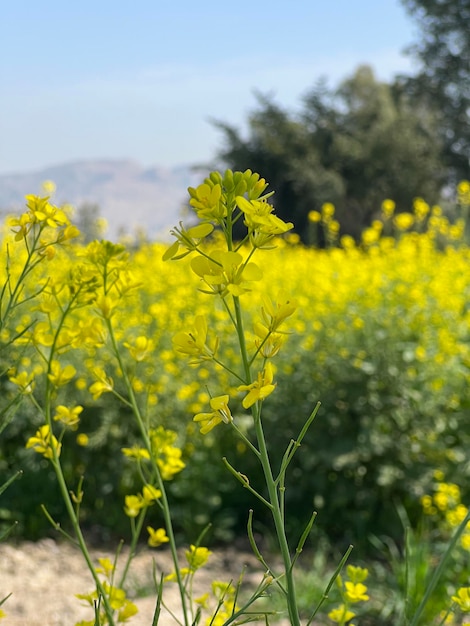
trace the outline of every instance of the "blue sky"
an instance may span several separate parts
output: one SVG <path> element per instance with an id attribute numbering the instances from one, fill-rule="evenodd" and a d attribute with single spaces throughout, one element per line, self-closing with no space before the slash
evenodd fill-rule
<path id="1" fill-rule="evenodd" d="M 379 78 L 389 80 L 395 73 L 412 71 L 414 65 L 402 50 L 416 40 L 416 29 L 399 0 L 234 0 L 227 2 L 208 0 L 77 0 L 5 0 L 1 10 L 2 38 L 0 42 L 0 173 L 14 173 L 69 161 L 100 158 L 131 158 L 145 165 L 171 165 L 212 160 L 223 137 L 209 122 L 214 118 L 242 127 L 250 111 L 256 108 L 255 90 L 272 94 L 278 103 L 294 111 L 307 89 L 321 76 L 327 77 L 333 87 L 362 63 L 371 64 Z"/>

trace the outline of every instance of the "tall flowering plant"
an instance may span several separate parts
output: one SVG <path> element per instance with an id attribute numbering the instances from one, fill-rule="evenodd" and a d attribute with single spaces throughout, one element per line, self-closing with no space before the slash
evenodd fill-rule
<path id="1" fill-rule="evenodd" d="M 241 395 L 241 405 L 251 418 L 254 436 L 250 438 L 238 424 L 240 416 L 233 415 L 230 406 L 234 399 L 226 391 L 209 387 L 210 401 L 207 411 L 196 414 L 193 418 L 204 436 L 219 425 L 231 428 L 257 458 L 264 477 L 265 492 L 253 488 L 250 478 L 233 466 L 227 458 L 222 459 L 230 473 L 270 511 L 283 564 L 281 571 L 267 562 L 256 543 L 252 529 L 253 511 L 248 514 L 248 533 L 252 548 L 285 597 L 290 623 L 294 626 L 301 625 L 295 587 L 294 566 L 311 530 L 316 515 L 313 511 L 294 549 L 290 544 L 286 533 L 285 489 L 288 467 L 316 414 L 318 406 L 312 412 L 298 436 L 287 444 L 279 467 L 274 467 L 268 451 L 269 427 L 263 420 L 263 404 L 276 389 L 275 359 L 287 337 L 286 322 L 295 312 L 298 303 L 291 298 L 279 293 L 274 300 L 263 278 L 262 264 L 256 262 L 258 251 L 276 248 L 276 239 L 293 228 L 292 223 L 286 223 L 275 215 L 265 180 L 251 171 L 235 172 L 228 170 L 223 174 L 214 171 L 199 187 L 189 189 L 190 203 L 199 222 L 187 229 L 181 224 L 172 231 L 175 241 L 165 254 L 164 259 L 178 260 L 191 254 L 190 268 L 200 278 L 200 290 L 220 302 L 237 337 L 240 356 L 240 367 L 236 371 L 218 358 L 218 337 L 213 337 L 203 316 L 196 316 L 191 327 L 174 336 L 174 347 L 195 365 L 212 363 L 216 367 L 225 368 L 234 378 L 236 393 Z M 252 320 L 251 334 L 247 330 L 247 323 L 242 304 L 254 294 L 262 296 L 258 319 Z M 236 222 L 242 222 L 247 232 L 241 241 L 234 241 L 233 229 Z M 215 233 L 219 233 L 212 245 L 205 245 Z M 313 612 L 310 622 L 318 611 L 318 606 Z M 346 554 L 336 574 L 345 562 Z"/>

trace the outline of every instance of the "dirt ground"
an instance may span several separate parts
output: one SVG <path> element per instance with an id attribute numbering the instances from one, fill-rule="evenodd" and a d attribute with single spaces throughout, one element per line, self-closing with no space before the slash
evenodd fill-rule
<path id="1" fill-rule="evenodd" d="M 7 616 L 1 621 L 2 626 L 73 626 L 77 621 L 93 619 L 93 610 L 74 596 L 78 593 L 87 593 L 93 590 L 93 583 L 80 552 L 69 544 L 56 542 L 51 539 L 45 539 L 35 543 L 24 543 L 16 545 L 6 543 L 0 544 L 0 599 L 11 593 L 11 597 L 1 606 Z M 173 568 L 168 551 L 144 549 L 134 558 L 129 579 L 129 596 L 139 608 L 139 613 L 127 623 L 137 626 L 151 626 L 156 596 L 152 591 L 152 567 L 154 559 L 158 572 L 170 573 Z M 246 565 L 245 584 L 256 586 L 263 574 L 256 559 L 251 554 L 239 551 L 234 548 L 212 554 L 207 565 L 195 576 L 195 598 L 209 590 L 211 581 L 215 579 L 228 582 L 232 579 L 237 580 L 242 569 Z M 178 612 L 178 593 L 176 584 L 167 583 L 164 597 L 171 608 Z M 174 626 L 175 622 L 169 614 L 162 614 L 159 622 L 160 626 Z M 114 555 L 108 552 L 92 550 L 94 560 L 105 556 L 114 561 Z M 283 619 L 278 625 L 287 624 Z"/>

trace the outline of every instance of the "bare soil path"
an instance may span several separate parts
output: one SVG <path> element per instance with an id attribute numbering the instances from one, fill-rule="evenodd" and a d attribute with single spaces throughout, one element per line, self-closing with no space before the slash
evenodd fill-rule
<path id="1" fill-rule="evenodd" d="M 1 626 L 72 626 L 81 620 L 93 620 L 93 613 L 91 608 L 75 597 L 76 593 L 87 593 L 93 590 L 93 583 L 80 552 L 69 544 L 56 542 L 51 539 L 45 539 L 35 543 L 26 542 L 18 545 L 4 543 L 0 545 L 0 599 L 12 593 L 2 607 L 7 616 L 1 622 Z M 156 594 L 152 591 L 152 567 L 154 559 L 158 572 L 170 573 L 173 568 L 168 551 L 144 549 L 134 558 L 129 579 L 129 596 L 139 608 L 139 613 L 128 622 L 134 626 L 151 626 Z M 253 555 L 232 549 L 212 553 L 207 565 L 198 572 L 195 578 L 196 597 L 208 591 L 214 579 L 225 581 L 238 580 L 241 570 L 246 566 L 245 583 L 254 586 L 261 580 L 263 573 Z M 168 583 L 165 588 L 165 599 L 173 610 L 178 611 L 178 593 L 176 584 Z M 94 560 L 105 556 L 114 561 L 114 555 L 106 551 L 92 550 Z M 174 626 L 175 622 L 167 613 L 160 618 L 160 626 Z"/>

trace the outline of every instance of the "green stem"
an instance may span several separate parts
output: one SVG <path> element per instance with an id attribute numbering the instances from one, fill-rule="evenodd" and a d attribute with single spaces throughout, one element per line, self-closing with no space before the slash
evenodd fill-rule
<path id="1" fill-rule="evenodd" d="M 153 459 L 151 441 L 137 402 L 134 391 L 125 366 L 122 360 L 115 336 L 113 327 L 110 320 L 106 320 L 113 351 L 124 379 L 131 406 L 138 425 L 141 436 L 150 456 L 154 470 L 158 488 L 162 494 L 160 498 L 164 520 L 177 581 L 180 593 L 181 604 L 183 613 L 185 626 L 189 626 L 190 622 L 186 602 L 186 593 L 180 571 L 179 562 L 170 508 L 163 480 L 158 465 Z"/>
<path id="2" fill-rule="evenodd" d="M 295 588 L 290 551 L 286 535 L 284 522 L 276 483 L 274 479 L 261 420 L 261 406 L 259 401 L 252 409 L 260 459 L 268 491 L 271 510 L 285 571 L 287 592 L 287 601 L 290 620 L 292 626 L 300 626 L 300 621 Z M 234 296 L 233 300 L 237 325 L 237 332 L 247 384 L 251 383 L 252 379 L 249 359 L 247 353 L 240 302 L 238 297 Z"/>
<path id="3" fill-rule="evenodd" d="M 51 446 L 53 456 L 52 462 L 61 494 L 79 546 L 89 569 L 92 575 L 97 589 L 102 599 L 106 615 L 109 621 L 110 626 L 114 626 L 113 610 L 110 605 L 109 600 L 93 564 L 87 545 L 82 532 L 63 472 L 56 446 Z M 55 355 L 55 349 L 59 335 L 68 314 L 72 308 L 75 298 L 72 298 L 63 312 L 55 333 L 49 356 L 47 374 L 50 373 L 52 361 Z M 52 424 L 51 408 L 52 392 L 52 384 L 48 376 L 46 376 L 45 401 L 45 420 L 49 428 L 51 434 L 53 433 Z"/>

